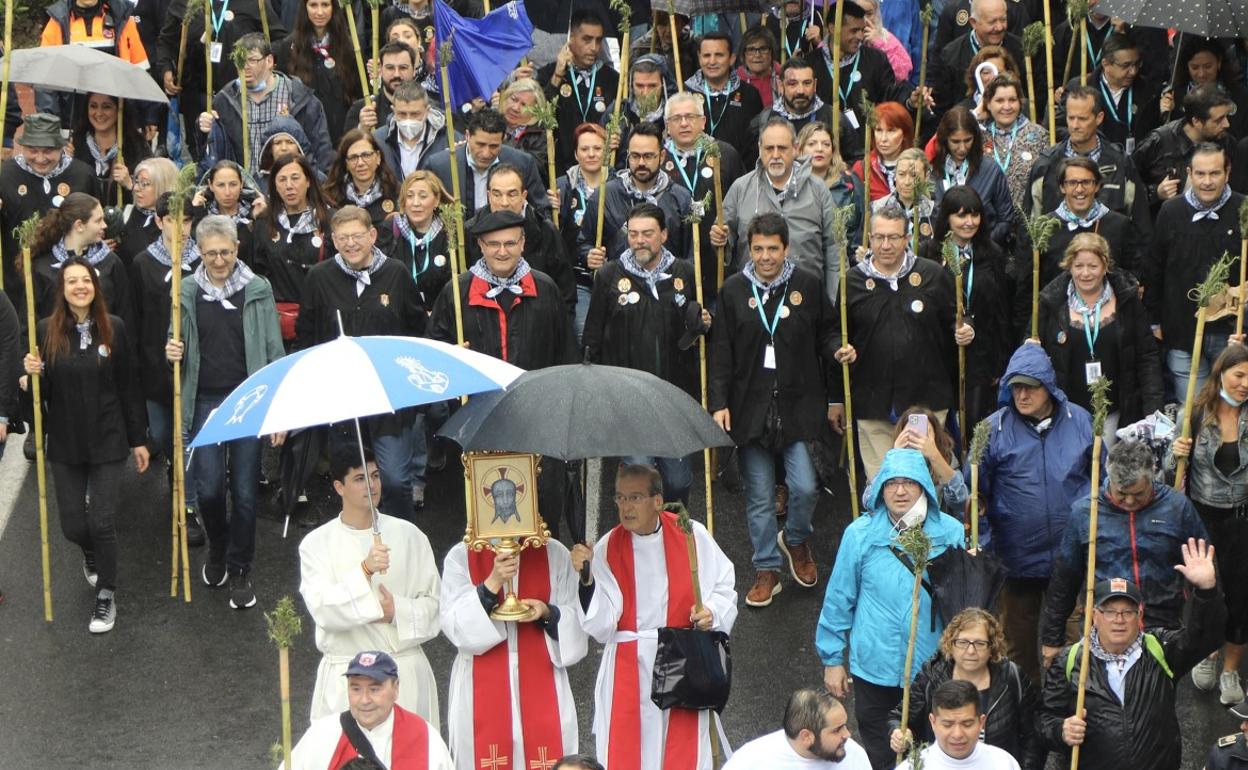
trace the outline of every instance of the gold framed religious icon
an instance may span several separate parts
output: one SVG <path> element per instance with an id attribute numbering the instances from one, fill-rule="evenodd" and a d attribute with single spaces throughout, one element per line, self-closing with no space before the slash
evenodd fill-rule
<path id="1" fill-rule="evenodd" d="M 551 535 L 538 510 L 537 493 L 537 478 L 540 470 L 536 454 L 486 452 L 465 454 L 464 461 L 469 498 L 466 529 L 464 540 L 467 547 L 478 552 L 488 548 L 500 555 L 517 554 L 526 547 L 543 547 Z M 507 585 L 503 602 L 491 613 L 491 619 L 509 621 L 526 620 L 533 611 L 514 594 L 513 586 Z"/>

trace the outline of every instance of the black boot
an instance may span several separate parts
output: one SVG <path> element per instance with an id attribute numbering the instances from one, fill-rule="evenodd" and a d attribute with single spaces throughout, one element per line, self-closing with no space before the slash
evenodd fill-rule
<path id="1" fill-rule="evenodd" d="M 186 513 L 186 523 L 187 545 L 192 548 L 202 547 L 206 542 L 206 534 L 197 514 L 194 509 L 188 507 Z"/>

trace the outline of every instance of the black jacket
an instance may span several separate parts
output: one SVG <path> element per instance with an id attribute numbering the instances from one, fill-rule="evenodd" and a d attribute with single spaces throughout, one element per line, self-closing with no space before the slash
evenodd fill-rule
<path id="1" fill-rule="evenodd" d="M 1116 308 L 1114 322 L 1119 325 L 1116 367 L 1102 360 L 1103 374 L 1112 382 L 1111 409 L 1120 413 L 1119 424 L 1125 426 L 1151 414 L 1163 405 L 1163 388 L 1160 356 L 1138 293 L 1138 283 L 1130 274 L 1115 270 L 1106 276 L 1115 295 Z M 1067 291 L 1071 280 L 1069 272 L 1062 272 L 1040 292 L 1038 326 L 1041 343 L 1053 364 L 1056 383 L 1072 401 L 1087 409 L 1091 407 L 1085 380 L 1086 374 L 1080 362 L 1087 360 L 1087 344 L 1083 328 L 1072 328 L 1067 303 Z"/>
<path id="2" fill-rule="evenodd" d="M 311 233 L 290 234 L 275 220 L 271 223 L 267 213 L 254 224 L 253 248 L 251 266 L 256 273 L 268 279 L 272 287 L 275 303 L 302 303 L 307 273 L 313 266 L 333 257 L 334 251 L 328 226 L 325 230 Z"/>
<path id="3" fill-rule="evenodd" d="M 710 160 L 691 152 L 683 158 L 671 151 L 676 145 L 669 143 L 668 148 L 669 160 L 665 161 L 664 168 L 675 182 L 689 190 L 688 181 L 694 182 L 691 197 L 693 201 L 708 201 L 699 229 L 701 266 L 704 283 L 704 300 L 709 306 L 717 295 L 715 286 L 717 251 L 710 243 L 709 232 L 718 215 L 714 192 L 714 178 Z M 716 141 L 720 151 L 721 174 L 721 196 L 726 195 L 732 185 L 744 172 L 739 154 L 733 146 L 721 139 Z M 731 260 L 731 250 L 725 248 L 725 264 Z M 692 259 L 691 240 L 688 255 Z"/>
<path id="4" fill-rule="evenodd" d="M 393 121 L 387 121 L 372 133 L 382 148 L 384 160 L 398 180 L 403 180 L 407 175 L 403 170 L 398 131 Z M 425 122 L 425 132 L 422 138 L 421 155 L 417 160 L 417 169 L 424 157 L 448 147 L 445 122 L 438 121 L 441 125 L 435 125 L 432 110 Z M 461 138 L 457 131 L 456 138 Z"/>
<path id="5" fill-rule="evenodd" d="M 1145 303 L 1150 324 L 1161 324 L 1165 347 L 1186 351 L 1191 351 L 1196 324 L 1196 304 L 1187 296 L 1193 287 L 1206 278 L 1210 267 L 1228 251 L 1234 258 L 1229 272 L 1236 284 L 1241 241 L 1238 212 L 1244 196 L 1234 192 L 1219 210 L 1219 219 L 1206 218 L 1192 222 L 1194 210 L 1181 195 L 1163 203 L 1155 224 L 1156 230 L 1145 263 Z M 1230 333 L 1231 319 L 1225 318 L 1205 325 L 1205 333 Z"/>
<path id="6" fill-rule="evenodd" d="M 592 79 L 592 92 L 588 91 L 587 84 L 580 80 L 573 82 L 571 66 L 557 82 L 552 84 L 556 63 L 552 61 L 540 68 L 535 76 L 548 100 L 558 99 L 556 106 L 556 165 L 558 174 L 562 174 L 567 168 L 575 163 L 573 133 L 582 122 L 599 123 L 610 114 L 608 106 L 616 100 L 620 77 L 618 73 L 607 64 L 601 65 Z"/>
<path id="7" fill-rule="evenodd" d="M 780 317 L 772 343 L 759 315 L 759 307 L 750 307 L 755 288 L 742 272 L 730 276 L 721 287 L 716 318 L 712 327 L 709 381 L 709 411 L 730 409 L 732 439 L 740 447 L 763 436 L 764 419 L 774 392 L 780 414 L 784 444 L 813 440 L 821 435 L 831 397 L 830 382 L 840 383 L 840 376 L 832 377 L 833 356 L 840 343 L 833 327 L 835 313 L 823 289 L 823 277 L 798 265 L 787 284 L 771 293 L 761 305 L 769 324 L 783 303 L 790 310 L 788 317 Z M 765 347 L 774 343 L 775 370 L 764 368 Z"/>
<path id="8" fill-rule="evenodd" d="M 7 295 L 0 294 L 0 416 L 8 418 L 11 429 L 20 421 L 18 380 L 22 373 L 21 361 L 25 352 L 18 315 Z"/>
<path id="9" fill-rule="evenodd" d="M 938 18 L 935 33 L 931 40 L 932 50 L 939 50 L 952 41 L 968 34 L 971 30 L 969 23 L 971 0 L 955 0 L 945 4 Z M 1032 19 L 1022 2 L 1007 2 L 1007 32 L 1021 37 L 1026 26 Z"/>
<path id="10" fill-rule="evenodd" d="M 908 81 L 898 81 L 886 54 L 864 41 L 851 64 L 841 64 L 840 85 L 843 96 L 840 102 L 842 111 L 851 110 L 855 116 L 854 123 L 842 124 L 841 145 L 855 160 L 860 159 L 864 146 L 864 136 L 861 128 L 865 123 L 860 103 L 864 94 L 875 104 L 892 101 L 905 104 L 914 88 Z M 814 69 L 820 95 L 831 95 L 833 84 L 832 63 L 826 50 L 821 50 L 809 58 Z M 925 123 L 933 122 L 929 113 L 923 117 Z M 830 104 L 830 98 L 825 98 L 825 103 Z M 846 127 L 850 129 L 849 133 L 843 132 Z"/>
<path id="11" fill-rule="evenodd" d="M 311 82 L 303 81 L 291 72 L 292 47 L 294 43 L 293 34 L 280 40 L 275 39 L 272 45 L 276 70 L 302 82 L 316 95 L 322 105 L 330 144 L 336 148 L 346 129 L 355 127 L 346 125 L 346 117 L 351 104 L 349 93 L 358 92 L 359 82 L 354 57 L 344 61 L 335 61 L 333 67 L 324 66 L 325 60 L 318 54 L 312 52 L 311 73 Z M 354 79 L 351 83 L 343 79 Z"/>
<path id="12" fill-rule="evenodd" d="M 705 132 L 719 141 L 720 145 L 732 147 L 739 163 L 740 159 L 738 152 L 745 153 L 749 146 L 750 138 L 750 125 L 755 116 L 762 112 L 763 104 L 758 90 L 750 83 L 742 81 L 730 94 L 718 93 L 709 95 L 700 88 L 693 87 L 695 79 L 690 77 L 686 82 L 686 90 L 703 95 L 706 118 Z M 731 185 L 725 180 L 724 189 Z"/>
<path id="13" fill-rule="evenodd" d="M 522 255 L 532 269 L 542 272 L 552 279 L 559 288 L 559 294 L 567 306 L 570 314 L 575 312 L 577 301 L 576 279 L 573 272 L 571 260 L 565 252 L 561 235 L 548 218 L 538 218 L 533 207 L 527 206 L 524 215 L 524 229 L 525 247 Z M 475 263 L 482 256 L 477 238 L 466 235 L 468 264 Z M 464 227 L 466 233 L 472 232 L 476 218 L 466 221 Z"/>
<path id="14" fill-rule="evenodd" d="M 854 414 L 859 419 L 886 420 L 920 402 L 937 411 L 955 406 L 957 369 L 954 337 L 955 303 L 953 279 L 943 266 L 926 259 L 916 259 L 913 270 L 897 279 L 897 291 L 892 290 L 887 281 L 871 278 L 857 267 L 848 271 L 846 288 L 849 340 L 857 352 L 857 361 L 851 366 Z M 833 380 L 834 401 L 843 401 L 841 376 Z M 840 321 L 838 313 L 833 319 L 839 341 Z"/>
<path id="15" fill-rule="evenodd" d="M 421 299 L 422 306 L 428 309 L 432 307 L 442 289 L 451 278 L 447 233 L 444 228 L 426 244 L 421 237 L 410 243 L 402 234 L 396 222 L 397 217 L 385 224 L 390 234 L 389 246 L 383 250 L 389 258 L 403 264 L 415 282 Z"/>
<path id="16" fill-rule="evenodd" d="M 204 159 L 200 163 L 200 174 L 206 173 L 219 160 L 232 160 L 242 165 L 242 116 L 240 110 L 240 87 L 236 79 L 224 85 L 214 96 L 213 107 L 220 117 L 213 122 Z M 304 130 L 310 142 L 307 158 L 315 170 L 323 175 L 329 171 L 336 150 L 331 146 L 323 107 L 314 92 L 298 79 L 275 75 L 285 78 L 289 97 L 288 113 Z M 251 170 L 259 169 L 260 158 L 250 158 Z M 254 103 L 248 102 L 249 119 Z"/>
<path id="17" fill-rule="evenodd" d="M 138 328 L 133 309 L 134 300 L 131 296 L 131 284 L 126 268 L 117 255 L 110 252 L 94 266 L 98 287 L 104 298 L 110 314 L 120 317 L 131 331 Z M 60 269 L 54 265 L 52 253 L 33 256 L 32 262 L 32 276 L 34 288 L 36 318 L 41 319 L 49 317 L 60 299 L 56 290 Z M 135 341 L 133 333 L 127 337 L 132 345 Z"/>
<path id="18" fill-rule="evenodd" d="M 496 161 L 513 165 L 521 171 L 530 206 L 536 209 L 539 216 L 543 216 L 551 209 L 542 173 L 533 158 L 524 152 L 507 146 L 502 146 Z M 472 217 L 476 213 L 474 177 L 469 167 L 467 148 L 455 152 L 458 165 L 458 174 L 465 219 Z M 442 149 L 422 157 L 420 168 L 431 171 L 439 178 L 448 193 L 454 194 L 450 169 L 450 154 L 448 150 Z"/>
<path id="19" fill-rule="evenodd" d="M 1109 686 L 1105 662 L 1091 656 L 1086 688 L 1087 733 L 1081 748 L 1081 765 L 1099 770 L 1179 770 L 1183 743 L 1175 711 L 1175 686 L 1198 663 L 1223 642 L 1226 606 L 1219 589 L 1195 590 L 1185 609 L 1183 629 L 1155 632 L 1169 673 L 1146 647 L 1125 678 L 1125 707 Z M 1062 722 L 1074 713 L 1080 670 L 1080 653 L 1077 649 L 1068 677 L 1066 669 L 1070 647 L 1062 649 L 1044 675 L 1040 721 L 1042 734 L 1051 749 L 1067 757 L 1070 750 L 1062 740 Z"/>
<path id="20" fill-rule="evenodd" d="M 586 361 L 646 371 L 681 388 L 695 398 L 699 398 L 698 349 L 696 345 L 680 351 L 678 342 L 685 331 L 685 312 L 695 301 L 695 286 L 693 266 L 690 262 L 678 259 L 671 265 L 669 278 L 658 281 L 658 299 L 654 298 L 644 281 L 626 271 L 618 260 L 610 262 L 597 272 L 582 337 Z M 635 292 L 638 301 L 628 301 Z"/>
<path id="21" fill-rule="evenodd" d="M 967 96 L 965 77 L 978 48 L 969 33 L 951 41 L 940 48 L 933 48 L 929 56 L 929 85 L 933 88 L 936 114 L 940 115 Z M 1025 67 L 1021 37 L 1011 32 L 1006 32 L 1002 45 L 1022 71 Z M 1033 75 L 1037 94 L 1044 94 L 1046 71 L 1044 61 L 1041 54 L 1038 68 L 1033 61 Z M 1037 117 L 1041 116 L 1044 110 L 1037 104 Z"/>
<path id="22" fill-rule="evenodd" d="M 156 240 L 161 237 L 161 232 L 155 221 L 154 210 L 150 217 L 131 203 L 123 209 L 123 222 L 115 251 L 128 268 L 137 256 L 141 254 Z"/>
<path id="23" fill-rule="evenodd" d="M 165 345 L 169 338 L 171 318 L 171 268 L 160 263 L 146 250 L 136 257 L 129 267 L 131 290 L 137 326 L 131 334 L 136 350 L 135 362 L 141 376 L 142 391 L 144 399 L 168 406 L 172 405 L 172 369 L 165 356 Z M 182 281 L 192 280 L 191 274 L 196 265 L 183 263 Z"/>
<path id="24" fill-rule="evenodd" d="M 990 681 L 987 693 L 987 720 L 981 740 L 1010 753 L 1024 770 L 1043 770 L 1048 752 L 1037 729 L 1036 716 L 1040 703 L 1040 692 L 1030 678 L 1018 665 L 1007 658 L 989 663 Z M 931 744 L 934 740 L 928 717 L 935 688 L 952 679 L 954 663 L 938 651 L 922 665 L 910 687 L 909 727 L 916 740 Z M 889 714 L 889 731 L 900 728 L 901 708 L 899 703 Z"/>
<path id="25" fill-rule="evenodd" d="M 1153 214 L 1157 215 L 1163 202 L 1158 196 L 1157 187 L 1167 176 L 1179 179 L 1181 192 L 1187 177 L 1186 171 L 1195 145 L 1183 130 L 1185 119 L 1176 119 L 1158 127 L 1140 142 L 1133 157 L 1133 161 L 1146 186 L 1148 197 Z M 1233 138 L 1228 132 L 1219 143 L 1225 148 L 1227 159 L 1233 159 L 1235 147 Z"/>
<path id="26" fill-rule="evenodd" d="M 1121 148 L 1101 135 L 1101 152 L 1097 163 L 1103 179 L 1097 198 L 1110 209 L 1124 215 L 1134 223 L 1141 238 L 1146 239 L 1152 235 L 1152 224 L 1147 194 L 1136 166 Z M 1023 200 L 1029 214 L 1054 211 L 1063 199 L 1058 174 L 1060 162 L 1064 159 L 1067 143 L 1063 141 L 1044 150 L 1033 165 L 1029 180 L 1030 195 Z"/>
<path id="27" fill-rule="evenodd" d="M 77 333 L 70 330 L 67 350 L 56 359 L 48 363 L 42 378 L 41 394 L 47 417 L 44 427 L 48 437 L 48 460 L 55 463 L 80 464 L 98 464 L 125 460 L 133 447 L 142 446 L 146 439 L 146 412 L 138 380 L 138 367 L 130 352 L 132 341 L 128 340 L 124 320 L 110 315 L 113 332 L 112 345 L 105 347 L 93 324 L 93 344 L 83 351 L 79 347 Z M 48 318 L 37 323 L 37 335 L 44 360 L 49 359 L 46 352 Z"/>
<path id="28" fill-rule="evenodd" d="M 691 229 L 683 223 L 688 215 L 692 199 L 687 188 L 678 181 L 678 172 L 673 172 L 669 177 L 669 184 L 655 195 L 655 203 L 664 211 L 667 234 L 666 248 L 679 258 L 692 256 Z M 645 199 L 627 192 L 621 178 L 614 177 L 605 184 L 605 201 L 603 219 L 603 246 L 606 250 L 608 260 L 617 258 L 627 247 L 627 217 L 629 210 Z M 598 219 L 599 191 L 595 191 L 589 199 L 578 237 L 578 250 L 576 262 L 578 279 L 582 285 L 589 286 L 592 282 L 592 273 L 586 265 L 588 252 L 595 246 Z"/>
<path id="29" fill-rule="evenodd" d="M 1094 232 L 1107 240 L 1116 268 L 1127 271 L 1139 278 L 1142 274 L 1144 257 L 1148 245 L 1139 229 L 1124 215 L 1111 209 L 1091 227 L 1081 227 L 1071 231 L 1065 222 L 1060 224 L 1049 240 L 1048 248 L 1041 256 L 1041 287 L 1046 286 L 1062 272 L 1060 265 L 1066 248 L 1076 235 L 1085 232 Z M 1030 282 L 1030 249 L 1023 256 L 1026 262 L 1026 274 Z M 1051 216 L 1055 216 L 1056 208 L 1045 212 Z M 1026 288 L 1029 298 L 1031 288 L 1029 282 Z"/>
<path id="30" fill-rule="evenodd" d="M 462 273 L 459 278 L 464 338 L 472 350 L 499 358 L 527 370 L 572 363 L 577 360 L 570 317 L 556 285 L 549 277 L 536 270 L 521 280 L 522 296 L 505 291 L 497 298 L 506 304 L 485 296 L 488 286 L 469 272 Z M 437 297 L 430 319 L 430 338 L 449 343 L 456 343 L 456 328 L 453 286 L 448 283 Z"/>
<path id="31" fill-rule="evenodd" d="M 402 263 L 387 259 L 370 277 L 370 284 L 357 297 L 355 279 L 340 268 L 333 256 L 327 256 L 326 260 L 309 268 L 303 289 L 303 297 L 296 327 L 297 348 L 302 349 L 337 338 L 339 334 L 339 313 L 343 331 L 350 336 L 373 335 L 423 336 L 426 324 L 426 315 L 414 282 Z"/>
<path id="32" fill-rule="evenodd" d="M 1138 78 L 1130 89 L 1124 89 L 1117 103 L 1112 102 L 1112 93 L 1107 83 L 1103 81 L 1101 69 L 1088 74 L 1088 86 L 1100 91 L 1100 96 L 1104 109 L 1104 119 L 1098 130 L 1106 138 L 1124 148 L 1128 147 L 1128 138 L 1133 138 L 1136 146 L 1162 123 L 1162 113 L 1160 107 L 1160 89 L 1148 81 Z M 1064 132 L 1065 118 L 1064 105 L 1055 106 L 1055 120 L 1060 132 Z M 1067 91 L 1079 83 L 1079 76 L 1074 76 L 1066 85 Z"/>

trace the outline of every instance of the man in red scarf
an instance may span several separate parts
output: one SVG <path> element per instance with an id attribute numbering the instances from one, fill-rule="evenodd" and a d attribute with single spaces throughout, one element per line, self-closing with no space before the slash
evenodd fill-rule
<path id="1" fill-rule="evenodd" d="M 648 465 L 622 465 L 617 473 L 615 499 L 621 523 L 603 536 L 592 550 L 578 543 L 572 551 L 572 567 L 579 572 L 588 561 L 592 577 L 580 588 L 580 613 L 585 632 L 605 645 L 595 693 L 594 731 L 598 756 L 608 770 L 708 770 L 712 767 L 709 712 L 680 709 L 660 710 L 649 698 L 657 644 L 657 628 L 668 626 L 730 632 L 737 616 L 734 567 L 701 524 L 692 522 L 703 607 L 696 611 L 687 543 L 674 514 L 663 511 L 662 481 L 658 471 Z M 720 745 L 728 754 L 727 738 L 716 721 Z"/>
<path id="2" fill-rule="evenodd" d="M 321 718 L 312 723 L 292 752 L 292 767 L 296 770 L 337 770 L 358 757 L 363 757 L 388 770 L 453 770 L 450 755 L 437 730 L 431 728 L 423 718 L 396 705 L 399 685 L 396 661 L 383 651 L 363 651 L 354 657 L 347 669 L 349 711 Z"/>

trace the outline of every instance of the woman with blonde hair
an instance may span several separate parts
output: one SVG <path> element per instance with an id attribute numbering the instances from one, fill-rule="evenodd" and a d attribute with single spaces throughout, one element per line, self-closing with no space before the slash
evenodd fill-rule
<path id="1" fill-rule="evenodd" d="M 519 78 L 503 90 L 499 96 L 498 109 L 506 121 L 507 129 L 504 138 L 504 144 L 527 153 L 532 156 L 540 168 L 545 168 L 547 164 L 547 145 L 545 129 L 537 125 L 533 110 L 544 110 L 548 102 L 539 84 L 531 78 Z"/>
<path id="2" fill-rule="evenodd" d="M 1047 756 L 1047 751 L 1036 728 L 1036 712 L 1040 704 L 1040 694 L 1035 685 L 1017 664 L 1005 657 L 1006 643 L 1000 621 L 991 613 L 979 607 L 969 607 L 956 614 L 944 628 L 937 651 L 922 667 L 911 685 L 908 728 L 903 732 L 900 722 L 901 705 L 897 706 L 890 715 L 890 746 L 899 753 L 913 740 L 931 743 L 934 739 L 928 719 L 934 690 L 940 685 L 951 680 L 970 681 L 979 690 L 986 720 L 981 740 L 1009 752 L 1023 770 L 1043 770 Z"/>
<path id="3" fill-rule="evenodd" d="M 847 236 L 850 243 L 860 243 L 865 188 L 861 180 L 846 165 L 827 124 L 820 121 L 811 121 L 801 128 L 797 136 L 797 155 L 809 158 L 811 175 L 824 180 L 831 195 L 834 208 L 838 209 L 848 205 L 853 207 L 853 213 L 847 227 Z"/>
<path id="4" fill-rule="evenodd" d="M 399 212 L 386 225 L 390 245 L 383 250 L 387 257 L 397 260 L 406 266 L 416 284 L 425 308 L 430 309 L 451 276 L 451 255 L 448 250 L 448 234 L 438 211 L 439 207 L 453 200 L 438 177 L 430 171 L 416 170 L 405 178 L 399 191 Z"/>
<path id="5" fill-rule="evenodd" d="M 1039 295 L 1038 332 L 1041 344 L 1053 365 L 1056 383 L 1072 402 L 1090 410 L 1091 403 L 1088 384 L 1094 373 L 1111 380 L 1110 399 L 1111 411 L 1105 422 L 1105 441 L 1112 445 L 1117 427 L 1135 422 L 1163 406 L 1163 391 L 1160 357 L 1138 290 L 1138 281 L 1128 272 L 1116 269 L 1107 240 L 1094 232 L 1084 232 L 1073 237 L 1060 264 L 1063 272 L 1043 289 Z"/>

